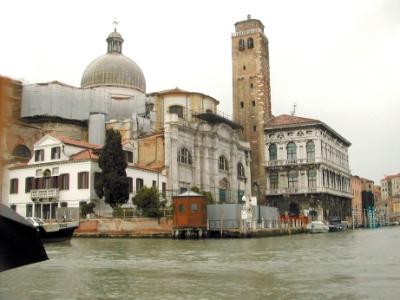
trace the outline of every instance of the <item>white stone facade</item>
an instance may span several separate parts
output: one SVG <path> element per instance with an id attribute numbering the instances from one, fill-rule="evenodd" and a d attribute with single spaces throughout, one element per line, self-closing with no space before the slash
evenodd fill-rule
<path id="1" fill-rule="evenodd" d="M 46 135 L 34 145 L 34 154 L 30 161 L 24 165 L 9 166 L 3 179 L 3 198 L 8 205 L 24 216 L 35 216 L 47 219 L 55 218 L 55 209 L 60 206 L 67 207 L 79 207 L 79 203 L 94 201 L 97 208 L 105 212 L 111 209 L 97 197 L 94 188 L 95 174 L 101 171 L 98 165 L 96 155 L 92 152 L 100 146 L 78 141 L 73 146 L 74 141 L 70 139 L 63 140 L 53 136 Z M 136 185 L 157 187 L 161 193 L 166 187 L 167 177 L 159 172 L 136 167 L 129 162 L 126 171 L 128 177 L 132 178 L 132 185 L 128 203 L 124 206 L 132 206 L 132 198 L 140 187 Z M 132 146 L 128 143 L 123 149 L 131 152 Z M 60 151 L 51 150 L 56 148 Z"/>
<path id="2" fill-rule="evenodd" d="M 237 132 L 230 126 L 224 123 L 213 124 L 200 120 L 188 122 L 174 114 L 166 114 L 166 119 L 164 132 L 165 136 L 165 164 L 168 171 L 168 190 L 175 194 L 188 190 L 192 187 L 197 187 L 202 190 L 211 192 L 217 202 L 224 202 L 235 203 L 239 202 L 244 194 L 249 196 L 251 192 L 250 157 L 249 155 L 250 149 L 249 144 L 239 140 Z M 191 157 L 187 160 L 178 158 L 179 154 L 188 154 L 184 157 Z M 239 167 L 240 169 L 241 174 L 238 174 Z"/>
<path id="3" fill-rule="evenodd" d="M 320 219 L 324 216 L 334 216 L 339 214 L 344 217 L 344 210 L 348 211 L 350 202 L 345 204 L 341 203 L 341 199 L 351 199 L 350 186 L 350 174 L 348 154 L 350 143 L 328 127 L 324 123 L 314 120 L 288 116 L 281 116 L 272 121 L 273 125 L 265 128 L 265 137 L 266 141 L 265 150 L 267 177 L 267 190 L 266 195 L 270 203 L 279 206 L 282 213 L 295 213 L 290 211 L 291 202 L 296 204 L 300 214 L 307 215 L 309 211 L 316 210 Z M 331 207 L 328 201 L 337 202 Z M 303 122 L 298 124 L 299 120 Z"/>

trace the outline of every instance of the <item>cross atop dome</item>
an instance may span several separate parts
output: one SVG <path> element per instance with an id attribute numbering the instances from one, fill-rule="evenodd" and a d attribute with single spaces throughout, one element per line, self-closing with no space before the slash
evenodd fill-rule
<path id="1" fill-rule="evenodd" d="M 119 22 L 116 17 L 115 17 L 112 23 L 114 26 L 114 32 L 116 32 L 116 27 L 119 23 Z"/>

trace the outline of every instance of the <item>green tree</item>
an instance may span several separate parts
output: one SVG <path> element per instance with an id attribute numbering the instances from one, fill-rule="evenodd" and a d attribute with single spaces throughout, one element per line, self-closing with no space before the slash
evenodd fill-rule
<path id="1" fill-rule="evenodd" d="M 122 148 L 121 140 L 121 136 L 119 132 L 109 128 L 106 132 L 106 140 L 100 154 L 98 162 L 99 166 L 102 171 L 97 178 L 95 185 L 96 194 L 101 198 L 105 197 L 105 202 L 110 205 L 113 209 L 127 202 L 129 198 L 129 181 L 126 174 L 126 170 L 127 164 L 125 154 Z"/>
<path id="2" fill-rule="evenodd" d="M 81 217 L 86 217 L 87 214 L 92 214 L 94 213 L 94 209 L 96 205 L 94 202 L 90 202 L 88 203 L 85 201 L 81 201 L 80 204 L 80 211 Z"/>
<path id="3" fill-rule="evenodd" d="M 162 204 L 160 201 L 160 197 L 159 193 L 156 188 L 152 187 L 152 188 L 143 187 L 140 191 L 137 192 L 133 199 L 133 203 L 135 204 L 137 208 L 141 210 L 143 216 L 148 217 L 155 217 L 159 218 L 162 214 L 161 210 Z"/>
<path id="4" fill-rule="evenodd" d="M 203 191 L 202 191 L 197 187 L 195 186 L 191 188 L 191 191 L 201 194 L 207 198 L 207 203 L 209 204 L 213 204 L 215 203 L 214 198 L 211 192 Z"/>

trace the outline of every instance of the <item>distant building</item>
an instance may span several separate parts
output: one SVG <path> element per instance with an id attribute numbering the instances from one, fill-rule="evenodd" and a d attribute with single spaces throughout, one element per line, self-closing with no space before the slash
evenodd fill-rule
<path id="1" fill-rule="evenodd" d="M 353 196 L 352 199 L 352 213 L 354 217 L 355 225 L 356 226 L 362 226 L 363 224 L 363 219 L 362 198 L 362 194 L 363 188 L 361 178 L 358 176 L 351 176 L 350 185 L 350 189 Z"/>
<path id="2" fill-rule="evenodd" d="M 386 176 L 381 180 L 381 193 L 382 201 L 389 209 L 389 215 L 391 220 L 400 220 L 400 173 Z"/>
<path id="3" fill-rule="evenodd" d="M 69 138 L 50 135 L 46 135 L 35 143 L 30 160 L 26 163 L 9 165 L 4 176 L 2 197 L 8 205 L 22 215 L 28 217 L 33 216 L 46 219 L 54 219 L 57 207 L 71 207 L 78 208 L 81 202 L 95 202 L 97 212 L 103 214 L 112 212 L 110 207 L 97 197 L 94 188 L 97 173 L 101 172 L 97 162 L 101 146 Z M 129 200 L 125 206 L 133 206 L 132 199 L 136 192 L 144 186 L 159 187 L 160 193 L 165 194 L 167 178 L 160 170 L 145 169 L 137 166 L 133 163 L 132 145 L 127 144 L 123 146 L 127 157 L 128 165 L 126 170 L 129 181 Z"/>
<path id="4" fill-rule="evenodd" d="M 338 217 L 344 220 L 351 220 L 352 214 L 352 195 L 350 189 L 350 173 L 348 155 L 348 147 L 352 144 L 327 125 L 319 120 L 286 115 L 280 115 L 267 122 L 265 128 L 265 150 L 267 177 L 267 199 L 270 204 L 278 207 L 281 214 L 287 214 L 293 216 L 304 215 L 319 220 Z"/>
<path id="5" fill-rule="evenodd" d="M 272 117 L 271 110 L 271 102 L 268 39 L 264 32 L 264 25 L 260 20 L 252 19 L 249 14 L 246 20 L 235 23 L 235 31 L 232 35 L 232 75 L 233 97 L 233 113 L 234 121 L 238 123 L 243 127 L 242 136 L 244 140 L 250 143 L 251 149 L 251 176 L 252 194 L 258 196 L 265 195 L 266 187 L 266 178 L 265 169 L 263 166 L 265 162 L 264 149 L 265 142 L 263 129 L 267 121 Z"/>

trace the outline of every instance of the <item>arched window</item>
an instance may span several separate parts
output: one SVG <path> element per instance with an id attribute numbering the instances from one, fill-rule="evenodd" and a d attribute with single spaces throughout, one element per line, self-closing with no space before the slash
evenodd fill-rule
<path id="1" fill-rule="evenodd" d="M 23 145 L 19 145 L 15 147 L 12 154 L 14 155 L 12 156 L 23 158 L 31 158 L 31 152 L 29 148 L 27 146 Z"/>
<path id="2" fill-rule="evenodd" d="M 191 165 L 192 163 L 192 158 L 190 153 L 188 149 L 184 148 L 181 148 L 178 152 L 178 156 L 177 158 L 178 162 Z"/>
<path id="3" fill-rule="evenodd" d="M 237 176 L 243 178 L 245 177 L 245 170 L 243 164 L 239 162 L 237 165 Z"/>
<path id="4" fill-rule="evenodd" d="M 170 106 L 169 109 L 169 113 L 172 114 L 176 114 L 179 116 L 177 117 L 183 118 L 183 107 L 178 105 L 173 105 L 175 106 Z"/>
<path id="5" fill-rule="evenodd" d="M 310 170 L 308 170 L 308 187 L 311 188 L 315 188 L 316 186 L 316 170 L 312 169 Z"/>
<path id="6" fill-rule="evenodd" d="M 309 162 L 313 162 L 315 159 L 315 145 L 313 141 L 308 141 L 306 145 L 307 161 Z"/>
<path id="7" fill-rule="evenodd" d="M 43 173 L 43 182 L 44 186 L 43 187 L 44 189 L 48 189 L 51 188 L 51 171 L 48 169 L 46 169 Z"/>
<path id="8" fill-rule="evenodd" d="M 297 157 L 297 148 L 295 143 L 293 142 L 291 142 L 287 144 L 287 160 L 290 161 L 296 161 Z"/>
<path id="9" fill-rule="evenodd" d="M 250 49 L 254 47 L 253 37 L 252 39 L 251 37 L 247 39 L 247 48 Z"/>
<path id="10" fill-rule="evenodd" d="M 239 50 L 244 50 L 245 48 L 245 43 L 243 39 L 240 39 L 239 42 Z"/>
<path id="11" fill-rule="evenodd" d="M 269 176 L 270 182 L 270 189 L 278 189 L 278 179 L 279 177 L 277 172 L 272 172 L 272 174 L 271 172 Z"/>
<path id="12" fill-rule="evenodd" d="M 269 159 L 270 161 L 277 160 L 277 148 L 276 144 L 271 144 L 269 147 Z"/>
<path id="13" fill-rule="evenodd" d="M 221 170 L 228 171 L 229 169 L 228 161 L 225 156 L 220 156 L 219 159 L 219 169 Z"/>
<path id="14" fill-rule="evenodd" d="M 297 188 L 298 186 L 298 172 L 294 170 L 290 170 L 288 174 L 288 187 L 291 188 Z"/>

